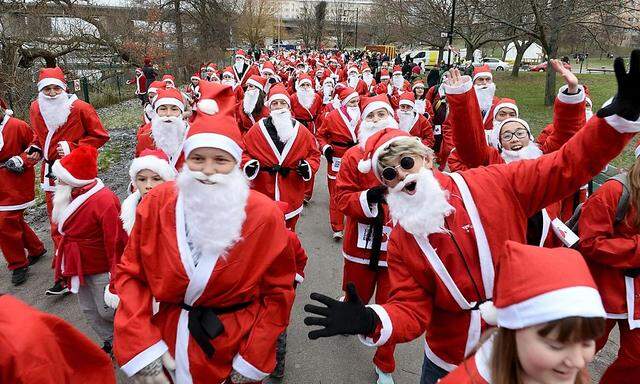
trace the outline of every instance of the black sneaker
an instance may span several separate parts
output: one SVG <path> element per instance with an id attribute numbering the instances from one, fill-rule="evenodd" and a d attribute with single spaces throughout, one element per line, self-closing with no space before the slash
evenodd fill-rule
<path id="1" fill-rule="evenodd" d="M 47 295 L 65 295 L 69 293 L 70 292 L 68 287 L 66 286 L 64 282 L 60 280 L 56 282 L 52 288 L 48 289 L 45 293 Z"/>
<path id="2" fill-rule="evenodd" d="M 28 267 L 24 267 L 15 269 L 12 273 L 12 277 L 11 279 L 14 286 L 17 286 L 24 283 L 27 279 L 27 275 Z"/>
<path id="3" fill-rule="evenodd" d="M 41 254 L 33 256 L 28 256 L 29 266 L 36 264 L 47 252 L 47 250 L 44 250 Z"/>

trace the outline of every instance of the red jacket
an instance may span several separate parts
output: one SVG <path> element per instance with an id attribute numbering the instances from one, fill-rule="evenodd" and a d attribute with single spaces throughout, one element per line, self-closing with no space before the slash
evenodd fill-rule
<path id="1" fill-rule="evenodd" d="M 322 108 L 322 100 L 321 96 L 316 93 L 314 100 L 310 108 L 308 109 L 301 104 L 296 93 L 291 94 L 291 110 L 292 114 L 295 119 L 306 127 L 311 133 L 315 135 L 317 127 L 316 124 L 316 119 L 320 113 Z"/>
<path id="2" fill-rule="evenodd" d="M 0 123 L 0 165 L 15 155 L 20 157 L 24 163 L 25 171 L 21 174 L 14 173 L 5 168 L 0 168 L 0 211 L 12 211 L 25 209 L 33 204 L 35 195 L 34 189 L 35 183 L 35 174 L 32 161 L 28 161 L 24 152 L 29 146 L 33 138 L 33 132 L 26 122 L 5 114 Z"/>
<path id="3" fill-rule="evenodd" d="M 237 118 L 239 127 L 243 135 L 258 121 L 263 118 L 269 117 L 270 113 L 269 109 L 265 106 L 263 106 L 259 114 L 255 115 L 249 115 L 244 112 L 242 103 L 238 103 L 236 113 Z"/>
<path id="4" fill-rule="evenodd" d="M 340 168 L 341 159 L 347 150 L 357 144 L 357 135 L 356 131 L 358 120 L 352 120 L 348 114 L 341 109 L 334 109 L 325 118 L 317 133 L 317 137 L 322 154 L 330 146 L 333 150 L 333 158 L 331 163 L 327 163 L 327 177 L 334 180 Z"/>
<path id="5" fill-rule="evenodd" d="M 435 142 L 435 140 L 432 126 L 428 119 L 421 114 L 415 113 L 414 122 L 412 126 L 409 131 L 412 136 L 419 137 L 424 145 L 430 148 L 432 148 Z"/>
<path id="6" fill-rule="evenodd" d="M 137 135 L 137 141 L 135 151 L 135 157 L 139 157 L 144 150 L 154 150 L 158 149 L 153 138 L 152 131 L 151 123 L 148 123 L 139 128 Z M 174 154 L 166 154 L 169 159 L 170 164 L 178 171 L 181 170 L 185 160 L 181 145 L 178 151 Z"/>
<path id="7" fill-rule="evenodd" d="M 305 277 L 305 273 L 304 271 L 307 263 L 308 257 L 306 252 L 302 245 L 298 236 L 295 232 L 291 230 L 287 230 L 288 238 L 288 243 L 292 253 L 293 253 L 295 260 L 296 270 L 295 281 L 299 283 L 303 282 Z"/>

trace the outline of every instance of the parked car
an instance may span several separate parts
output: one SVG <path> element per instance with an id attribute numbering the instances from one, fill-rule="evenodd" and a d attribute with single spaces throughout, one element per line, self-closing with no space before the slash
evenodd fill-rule
<path id="1" fill-rule="evenodd" d="M 503 71 L 511 69 L 511 65 L 499 59 L 495 58 L 483 58 L 481 62 L 474 62 L 473 65 L 476 66 L 481 66 L 485 64 L 488 65 L 491 70 L 498 71 Z"/>
<path id="2" fill-rule="evenodd" d="M 539 72 L 543 72 L 547 71 L 548 61 L 546 61 L 541 63 L 530 68 L 530 71 Z M 561 61 L 565 69 L 571 70 L 572 69 L 571 65 L 567 62 L 563 61 Z"/>

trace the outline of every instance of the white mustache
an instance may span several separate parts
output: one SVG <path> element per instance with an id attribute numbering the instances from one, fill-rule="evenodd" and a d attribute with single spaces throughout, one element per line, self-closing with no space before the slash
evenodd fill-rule
<path id="1" fill-rule="evenodd" d="M 412 173 L 414 174 L 409 174 L 401 181 L 395 186 L 393 188 L 389 188 L 392 193 L 396 193 L 399 192 L 404 189 L 406 185 L 417 180 L 419 177 L 419 173 Z"/>
<path id="2" fill-rule="evenodd" d="M 228 181 L 229 175 L 225 174 L 215 174 L 208 176 L 202 172 L 198 171 L 192 171 L 185 167 L 185 172 L 194 179 L 207 184 L 223 184 Z"/>

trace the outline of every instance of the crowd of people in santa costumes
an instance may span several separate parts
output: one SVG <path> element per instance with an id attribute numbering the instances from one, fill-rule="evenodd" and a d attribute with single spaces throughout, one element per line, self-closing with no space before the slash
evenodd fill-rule
<path id="1" fill-rule="evenodd" d="M 35 165 L 42 159 L 41 181 L 51 225 L 54 285 L 46 294 L 76 293 L 80 309 L 99 340 L 98 347 L 78 337 L 79 351 L 86 347 L 86 364 L 65 360 L 57 375 L 76 368 L 81 376 L 88 365 L 112 369 L 106 354 L 114 354 L 120 369 L 136 383 L 256 383 L 285 376 L 286 336 L 292 307 L 298 283 L 314 278 L 314 271 L 305 271 L 308 256 L 295 230 L 305 203 L 310 201 L 323 156 L 326 162 L 330 237 L 341 243 L 342 279 L 332 298 L 314 292 L 311 297 L 325 305 L 307 304 L 305 324 L 322 328 L 310 331 L 309 338 L 356 334 L 365 345 L 376 347 L 372 368 L 378 384 L 394 384 L 395 346 L 425 335 L 421 384 L 442 382 L 517 383 L 586 383 L 584 367 L 604 345 L 613 326 L 620 328 L 620 352 L 601 382 L 625 384 L 640 371 L 637 244 L 640 164 L 605 184 L 587 199 L 582 187 L 620 153 L 640 126 L 640 51 L 633 51 L 629 74 L 620 59 L 614 63 L 619 91 L 594 117 L 587 88 L 554 60 L 550 65 L 565 79 L 555 102 L 553 120 L 536 140 L 515 99 L 498 97 L 489 67 L 477 67 L 469 77 L 452 68 L 431 85 L 404 77 L 402 68 L 386 62 L 374 71 L 367 60 L 339 52 L 275 51 L 253 57 L 238 49 L 229 67 L 203 63 L 183 88 L 169 72 L 148 84 L 127 182 L 129 193 L 123 202 L 98 178 L 98 149 L 110 139 L 94 108 L 68 92 L 61 67 L 40 70 L 37 99 L 30 108 L 30 125 L 15 118 L 0 104 L 0 246 L 16 286 L 25 282 L 29 265 L 45 256 L 45 247 L 24 219 L 24 210 L 34 203 Z M 25 308 L 43 336 L 59 320 Z M 570 251 L 564 224 L 571 217 L 579 240 Z M 136 95 L 149 83 L 136 71 Z M 15 308 L 25 305 L 0 296 Z M 114 382 L 113 375 L 103 375 L 101 382 Z M 23 349 L 31 340 L 14 340 Z"/>

